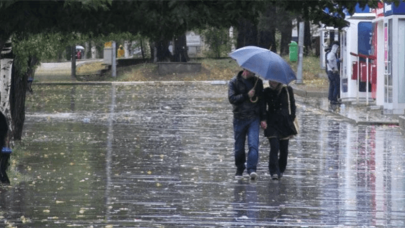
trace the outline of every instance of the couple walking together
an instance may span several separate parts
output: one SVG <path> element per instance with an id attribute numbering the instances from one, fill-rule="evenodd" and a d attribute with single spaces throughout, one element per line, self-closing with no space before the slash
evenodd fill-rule
<path id="1" fill-rule="evenodd" d="M 245 169 L 252 180 L 257 179 L 257 166 L 259 159 L 259 140 L 260 126 L 264 131 L 265 138 L 268 138 L 270 145 L 270 150 L 268 168 L 272 179 L 276 180 L 282 177 L 287 165 L 288 149 L 289 139 L 294 135 L 285 123 L 292 122 L 295 118 L 295 111 L 296 109 L 293 91 L 291 87 L 274 81 L 269 81 L 269 87 L 264 89 L 262 80 L 257 77 L 253 73 L 245 69 L 237 74 L 229 83 L 228 98 L 233 108 L 233 125 L 235 142 L 234 149 L 235 164 L 237 168 L 235 178 L 242 178 Z M 246 157 L 245 147 L 246 137 L 248 144 L 248 152 Z"/>

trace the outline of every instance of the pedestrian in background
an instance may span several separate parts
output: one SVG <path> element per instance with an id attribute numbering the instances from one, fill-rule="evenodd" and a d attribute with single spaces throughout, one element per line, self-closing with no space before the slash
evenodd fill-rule
<path id="1" fill-rule="evenodd" d="M 79 49 L 77 52 L 77 59 L 81 59 L 81 51 Z"/>
<path id="2" fill-rule="evenodd" d="M 269 172 L 273 180 L 281 179 L 286 169 L 287 163 L 289 139 L 293 137 L 297 132 L 293 132 L 290 127 L 295 118 L 296 110 L 295 100 L 293 90 L 291 87 L 274 81 L 269 81 L 269 88 L 264 89 L 263 96 L 267 110 L 267 127 L 264 132 L 269 141 L 270 146 L 269 161 Z"/>
<path id="3" fill-rule="evenodd" d="M 330 104 L 338 104 L 340 103 L 338 99 L 339 98 L 340 88 L 339 62 L 338 55 L 339 44 L 335 42 L 332 46 L 331 51 L 328 53 L 326 57 L 327 61 L 326 67 L 327 69 L 327 73 L 329 81 L 329 89 L 328 98 L 330 102 Z"/>
<path id="4" fill-rule="evenodd" d="M 124 50 L 122 45 L 119 45 L 119 47 L 117 53 L 117 58 L 121 58 L 125 57 L 125 50 Z"/>
<path id="5" fill-rule="evenodd" d="M 238 73 L 235 77 L 229 81 L 228 98 L 233 107 L 233 117 L 234 140 L 235 140 L 234 147 L 235 166 L 238 167 L 234 178 L 241 178 L 246 167 L 251 180 L 257 179 L 257 166 L 259 158 L 258 147 L 259 149 L 259 138 L 260 126 L 265 129 L 266 127 L 266 121 L 265 104 L 262 98 L 263 86 L 262 80 L 255 76 L 255 74 L 245 69 Z M 247 137 L 249 149 L 246 162 L 245 143 Z"/>

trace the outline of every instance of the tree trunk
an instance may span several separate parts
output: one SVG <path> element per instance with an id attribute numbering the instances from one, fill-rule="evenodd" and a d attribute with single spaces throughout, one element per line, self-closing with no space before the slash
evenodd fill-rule
<path id="1" fill-rule="evenodd" d="M 151 61 L 154 63 L 158 62 L 157 61 L 157 56 L 156 58 L 157 54 L 156 52 L 155 43 L 153 42 L 149 42 L 149 47 L 151 55 Z"/>
<path id="2" fill-rule="evenodd" d="M 280 55 L 288 55 L 289 51 L 289 45 L 292 39 L 292 33 L 291 35 L 292 27 L 292 22 L 287 26 L 288 27 L 282 30 L 284 31 L 281 31 L 281 35 L 280 50 Z"/>
<path id="3" fill-rule="evenodd" d="M 3 50 L 3 48 L 6 42 L 7 41 L 0 38 L 0 50 Z M 1 59 L 1 55 L 0 57 Z"/>
<path id="4" fill-rule="evenodd" d="M 28 88 L 28 78 L 33 77 L 34 73 L 34 66 L 36 66 L 39 61 L 35 58 L 30 58 L 28 65 L 28 71 L 20 75 L 18 73 L 14 67 L 12 72 L 11 93 L 10 101 L 12 124 L 14 127 L 12 132 L 12 136 L 14 140 L 21 140 L 22 136 L 23 128 L 25 120 L 25 110 L 26 92 Z"/>
<path id="5" fill-rule="evenodd" d="M 237 48 L 240 48 L 245 46 L 252 45 L 257 46 L 257 40 L 258 42 L 257 35 L 257 25 L 245 19 L 241 18 L 239 21 L 238 26 L 237 46 Z"/>
<path id="6" fill-rule="evenodd" d="M 289 53 L 289 45 L 292 40 L 292 28 L 293 26 L 292 21 L 292 17 L 283 9 L 278 7 L 277 10 L 277 22 L 278 20 L 277 27 L 281 34 L 280 49 L 280 54 L 281 56 L 290 54 Z"/>
<path id="7" fill-rule="evenodd" d="M 311 32 L 310 23 L 309 21 L 305 21 L 304 36 L 304 55 L 306 55 L 306 56 L 310 53 L 312 53 L 312 41 Z"/>
<path id="8" fill-rule="evenodd" d="M 277 52 L 276 37 L 275 39 L 276 29 L 276 22 L 277 18 L 276 13 L 276 7 L 270 5 L 266 11 L 265 13 L 260 16 L 258 39 L 258 46 L 261 47 L 268 49 L 274 52 Z"/>
<path id="9" fill-rule="evenodd" d="M 76 80 L 76 48 L 77 47 L 73 46 L 71 48 L 71 80 L 74 81 Z"/>
<path id="10" fill-rule="evenodd" d="M 140 41 L 140 45 L 141 51 L 142 59 L 145 60 L 144 45 L 142 39 Z"/>
<path id="11" fill-rule="evenodd" d="M 89 42 L 85 42 L 84 47 L 85 49 L 83 54 L 82 59 L 88 59 L 89 53 L 89 45 L 90 47 Z"/>
<path id="12" fill-rule="evenodd" d="M 10 105 L 10 98 L 11 80 L 13 64 L 13 59 L 6 58 L 2 58 L 0 61 L 0 73 L 1 77 L 0 92 L 0 112 L 2 112 L 5 117 L 6 117 L 8 126 L 9 126 L 9 130 L 12 131 L 13 129 L 11 118 Z"/>
<path id="13" fill-rule="evenodd" d="M 184 33 L 183 35 L 179 36 L 174 39 L 173 52 L 174 50 L 173 57 L 173 61 L 178 62 L 185 62 L 189 61 L 188 50 L 186 36 Z"/>
<path id="14" fill-rule="evenodd" d="M 152 51 L 152 58 L 154 62 L 162 62 L 169 61 L 172 57 L 172 56 L 168 48 L 169 44 L 169 41 L 165 40 L 154 41 L 154 46 L 151 47 Z"/>
<path id="15" fill-rule="evenodd" d="M 11 138 L 11 133 L 10 133 L 13 129 L 11 114 L 10 107 L 10 98 L 11 80 L 13 65 L 14 57 L 12 51 L 12 46 L 11 41 L 12 40 L 9 39 L 0 41 L 0 46 L 2 47 L 0 57 L 0 74 L 1 78 L 0 82 L 0 111 L 6 119 L 9 131 L 7 132 L 6 141 L 6 145 L 7 147 Z"/>

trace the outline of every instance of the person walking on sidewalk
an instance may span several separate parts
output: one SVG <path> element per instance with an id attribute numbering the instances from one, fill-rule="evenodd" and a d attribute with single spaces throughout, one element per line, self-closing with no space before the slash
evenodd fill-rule
<path id="1" fill-rule="evenodd" d="M 328 77 L 329 81 L 329 91 L 328 98 L 331 104 L 339 104 L 338 97 L 339 99 L 340 87 L 340 83 L 339 66 L 338 64 L 339 60 L 337 54 L 339 48 L 339 44 L 335 42 L 332 46 L 331 50 L 327 55 L 327 65 L 326 63 Z"/>
<path id="2" fill-rule="evenodd" d="M 294 121 L 296 110 L 295 100 L 293 90 L 290 86 L 287 86 L 277 82 L 269 81 L 269 88 L 264 89 L 263 96 L 267 109 L 267 127 L 264 132 L 269 141 L 270 146 L 269 163 L 269 172 L 273 181 L 281 178 L 286 169 L 287 164 L 289 140 L 295 133 L 287 126 Z"/>
<path id="3" fill-rule="evenodd" d="M 255 74 L 245 69 L 244 69 L 229 81 L 228 98 L 233 107 L 233 111 L 234 147 L 235 167 L 238 167 L 234 178 L 241 178 L 245 169 L 246 169 L 251 179 L 257 179 L 257 166 L 259 158 L 258 147 L 259 149 L 259 138 L 260 126 L 265 129 L 266 127 L 266 121 L 265 104 L 262 99 L 263 85 L 262 80 L 255 76 Z M 249 150 L 247 156 L 247 160 L 246 162 L 245 144 L 246 138 L 247 137 Z"/>

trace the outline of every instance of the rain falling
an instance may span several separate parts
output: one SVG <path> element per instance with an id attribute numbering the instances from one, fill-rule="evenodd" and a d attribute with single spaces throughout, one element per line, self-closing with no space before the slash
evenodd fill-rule
<path id="1" fill-rule="evenodd" d="M 104 85 L 66 85 L 34 86 L 35 93 L 27 98 L 26 121 L 22 142 L 17 144 L 11 157 L 12 167 L 8 170 L 11 186 L 0 185 L 0 226 L 21 227 L 255 227 L 282 226 L 300 227 L 373 226 L 405 227 L 404 139 L 399 126 L 379 125 L 355 125 L 336 115 L 317 108 L 298 96 L 297 100 L 300 134 L 290 141 L 289 161 L 284 177 L 278 181 L 271 180 L 267 168 L 269 145 L 261 131 L 258 172 L 259 179 L 251 182 L 247 177 L 240 180 L 234 180 L 235 171 L 233 149 L 232 112 L 227 96 L 227 85 L 220 84 L 184 82 L 150 83 L 115 83 Z"/>

